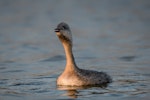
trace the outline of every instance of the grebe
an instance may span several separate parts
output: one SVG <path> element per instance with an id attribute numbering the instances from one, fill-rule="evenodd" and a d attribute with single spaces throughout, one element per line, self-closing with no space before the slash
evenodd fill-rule
<path id="1" fill-rule="evenodd" d="M 56 33 L 60 41 L 61 41 L 65 51 L 66 57 L 66 66 L 62 74 L 58 77 L 57 81 L 57 85 L 60 86 L 84 86 L 99 85 L 106 84 L 112 82 L 112 81 L 111 77 L 104 72 L 101 72 L 89 70 L 81 69 L 76 65 L 74 57 L 72 51 L 72 47 L 73 43 L 71 31 L 69 25 L 63 22 L 60 22 L 62 23 L 58 24 L 57 28 L 55 30 Z"/>

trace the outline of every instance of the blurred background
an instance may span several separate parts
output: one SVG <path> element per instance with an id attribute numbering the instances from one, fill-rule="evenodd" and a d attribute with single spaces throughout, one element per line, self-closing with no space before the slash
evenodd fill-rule
<path id="1" fill-rule="evenodd" d="M 128 86 L 128 92 L 125 90 L 125 95 L 131 92 L 131 94 L 140 91 L 140 97 L 145 97 L 149 90 L 149 85 L 150 80 L 148 78 L 150 74 L 150 32 L 150 0 L 78 0 L 0 0 L 0 81 L 0 88 L 1 98 L 5 98 L 12 99 L 10 95 L 25 95 L 21 93 L 29 93 L 32 99 L 34 94 L 42 90 L 41 94 L 47 93 L 46 98 L 53 92 L 53 98 L 57 98 L 62 92 L 55 91 L 55 81 L 58 75 L 63 71 L 65 64 L 65 56 L 63 48 L 60 42 L 54 32 L 54 30 L 59 22 L 65 22 L 69 24 L 71 28 L 73 36 L 73 49 L 77 64 L 83 68 L 97 70 L 101 71 L 102 70 L 107 72 L 113 76 L 115 81 L 122 79 L 126 80 L 130 77 L 132 81 L 134 80 L 137 85 L 130 87 L 131 91 Z M 122 91 L 123 89 L 121 84 L 118 88 L 119 83 L 112 85 L 113 89 L 121 88 Z M 40 76 L 44 76 L 41 79 L 31 80 Z M 40 80 L 44 84 L 37 85 Z M 49 79 L 52 83 L 49 86 Z M 113 97 L 115 95 L 109 95 L 109 97 Z M 95 96 L 94 98 L 99 98 L 99 96 Z M 88 94 L 90 92 L 84 91 Z M 109 91 L 108 94 L 113 93 Z M 116 92 L 117 94 L 122 92 Z M 61 98 L 65 98 L 63 95 Z M 140 88 L 141 84 L 143 87 Z M 145 81 L 140 81 L 140 79 Z M 82 92 L 84 96 L 84 92 Z"/>
<path id="2" fill-rule="evenodd" d="M 0 49 L 1 53 L 0 60 L 1 62 L 6 61 L 11 62 L 15 61 L 20 62 L 28 62 L 46 58 L 58 54 L 62 54 L 62 48 L 54 32 L 54 28 L 58 25 L 57 24 L 63 21 L 69 24 L 73 32 L 74 44 L 74 48 L 77 53 L 84 52 L 78 55 L 84 56 L 83 53 L 88 54 L 92 54 L 88 56 L 100 56 L 96 54 L 101 52 L 101 55 L 106 52 L 106 55 L 113 56 L 115 52 L 119 56 L 126 55 L 141 55 L 137 51 L 142 48 L 146 53 L 149 46 L 149 42 L 150 34 L 149 36 L 150 27 L 150 5 L 149 0 L 138 0 L 134 1 L 126 0 L 127 1 L 121 0 L 113 0 L 115 1 L 107 0 L 82 1 L 74 0 L 61 0 L 63 1 L 51 0 L 52 1 L 46 0 L 42 1 L 38 0 L 13 0 L 15 1 L 7 0 L 1 0 L 0 3 L 1 12 L 0 19 Z M 131 47 L 125 47 L 127 43 Z M 121 55 L 119 53 L 121 49 L 122 51 Z M 125 53 L 123 51 L 130 51 Z M 106 50 L 109 52 L 104 51 Z"/>

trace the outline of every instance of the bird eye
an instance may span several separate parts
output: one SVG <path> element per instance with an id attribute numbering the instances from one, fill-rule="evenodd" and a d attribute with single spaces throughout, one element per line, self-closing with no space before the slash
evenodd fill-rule
<path id="1" fill-rule="evenodd" d="M 63 29 L 66 29 L 65 25 L 64 27 L 63 25 Z"/>

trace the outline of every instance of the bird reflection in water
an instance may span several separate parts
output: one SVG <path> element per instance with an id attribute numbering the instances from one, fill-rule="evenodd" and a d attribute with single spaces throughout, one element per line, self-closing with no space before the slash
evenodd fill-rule
<path id="1" fill-rule="evenodd" d="M 107 84 L 101 84 L 103 85 L 89 86 L 57 86 L 57 89 L 60 90 L 66 91 L 65 95 L 64 93 L 63 96 L 67 96 L 71 98 L 78 98 L 78 96 L 82 96 L 82 94 L 80 94 L 80 90 L 83 90 L 97 87 L 98 88 L 105 88 L 109 85 Z"/>

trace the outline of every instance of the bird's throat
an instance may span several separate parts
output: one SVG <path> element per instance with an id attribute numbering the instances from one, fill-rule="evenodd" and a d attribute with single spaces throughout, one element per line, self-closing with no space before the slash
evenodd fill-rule
<path id="1" fill-rule="evenodd" d="M 66 66 L 65 71 L 72 71 L 76 70 L 77 67 L 75 61 L 72 51 L 72 44 L 71 46 L 68 42 L 68 44 L 66 43 L 62 43 L 65 51 L 66 57 Z"/>

